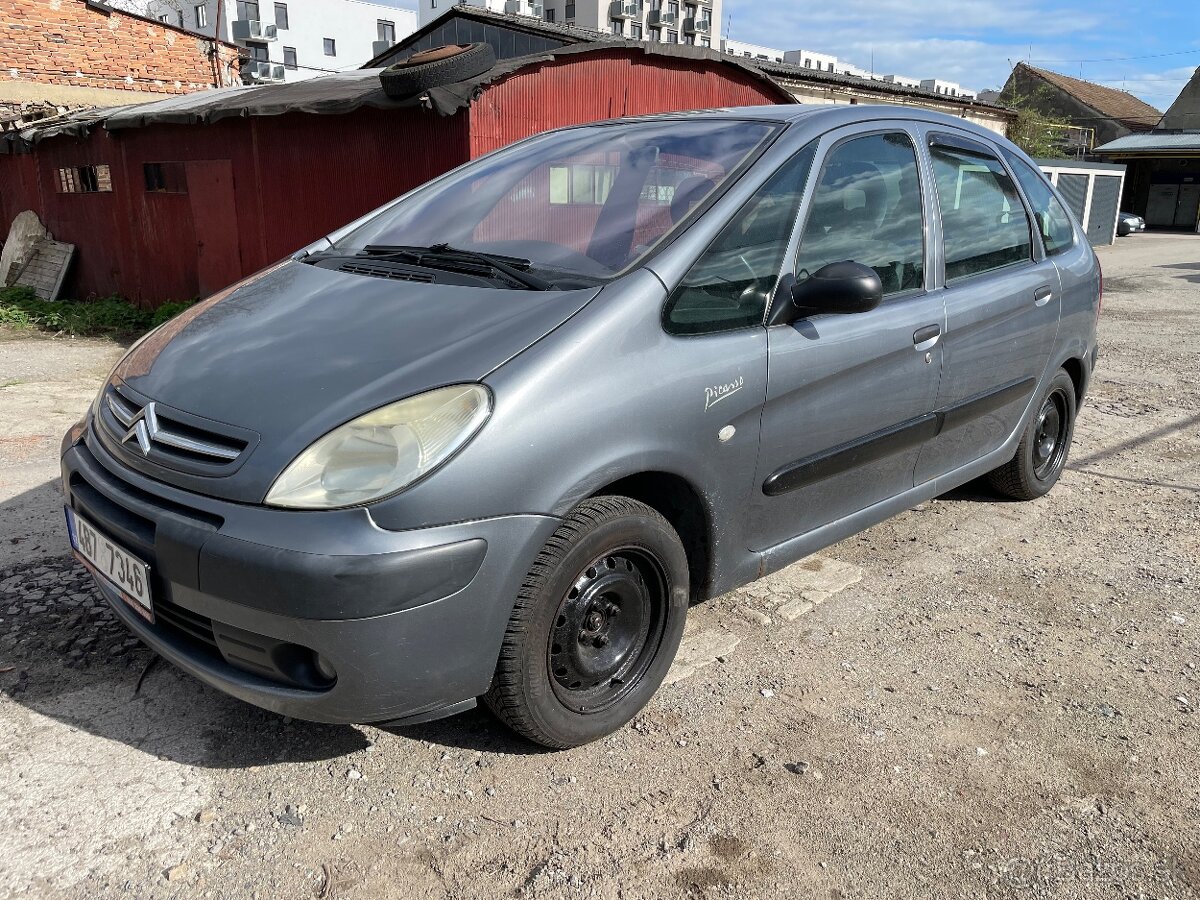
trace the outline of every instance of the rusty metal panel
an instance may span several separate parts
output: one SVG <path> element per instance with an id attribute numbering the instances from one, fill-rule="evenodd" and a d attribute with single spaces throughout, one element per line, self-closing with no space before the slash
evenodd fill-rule
<path id="1" fill-rule="evenodd" d="M 633 57 L 619 50 L 557 59 L 519 72 L 486 88 L 470 109 L 472 158 L 545 130 L 617 117 L 717 107 L 774 104 L 780 102 L 769 86 L 730 66 L 662 57 Z"/>

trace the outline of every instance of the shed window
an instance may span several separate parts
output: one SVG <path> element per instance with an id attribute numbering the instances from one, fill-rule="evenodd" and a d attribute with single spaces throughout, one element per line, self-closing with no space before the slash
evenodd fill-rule
<path id="1" fill-rule="evenodd" d="M 324 38 L 323 41 L 324 55 L 332 57 L 332 56 L 336 56 L 336 44 L 334 39 L 328 38 Z"/>
<path id="2" fill-rule="evenodd" d="M 143 167 L 145 186 L 145 191 L 152 193 L 187 193 L 186 172 L 184 164 L 180 162 L 159 162 L 155 163 L 145 163 Z"/>
<path id="3" fill-rule="evenodd" d="M 551 166 L 549 170 L 550 203 L 554 205 L 576 204 L 599 205 L 605 203 L 617 172 L 616 166 L 577 164 L 565 166 Z"/>
<path id="4" fill-rule="evenodd" d="M 295 47 L 282 47 L 283 53 L 283 61 L 285 69 L 294 70 L 298 69 L 297 54 Z"/>
<path id="5" fill-rule="evenodd" d="M 278 30 L 285 30 L 289 29 L 288 7 L 285 3 L 274 3 L 274 7 L 275 23 Z"/>
<path id="6" fill-rule="evenodd" d="M 110 169 L 108 165 L 68 167 L 58 168 L 58 193 L 81 193 L 112 192 Z"/>

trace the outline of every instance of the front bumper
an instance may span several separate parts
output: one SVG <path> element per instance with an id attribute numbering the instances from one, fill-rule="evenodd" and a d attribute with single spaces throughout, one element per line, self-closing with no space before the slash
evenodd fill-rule
<path id="1" fill-rule="evenodd" d="M 83 441 L 69 441 L 62 460 L 64 494 L 73 509 L 151 566 L 155 623 L 136 614 L 110 585 L 98 578 L 99 589 L 125 624 L 162 656 L 199 679 L 231 695 L 284 715 L 330 723 L 382 723 L 461 707 L 488 688 L 519 586 L 536 554 L 559 523 L 551 516 L 521 515 L 395 532 L 379 529 L 365 509 L 302 513 L 236 504 L 182 491 L 128 470 L 85 431 Z"/>

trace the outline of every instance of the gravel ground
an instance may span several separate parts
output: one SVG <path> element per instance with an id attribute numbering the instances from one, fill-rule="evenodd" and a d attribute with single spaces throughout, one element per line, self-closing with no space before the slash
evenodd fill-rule
<path id="1" fill-rule="evenodd" d="M 58 436 L 81 410 L 120 348 L 102 343 L 0 337 L 0 534 L 0 809 L 0 897 L 524 897 L 1101 898 L 1200 897 L 1200 743 L 1196 715 L 1200 697 L 1200 237 L 1145 235 L 1101 251 L 1107 275 L 1100 370 L 1078 426 L 1069 469 L 1051 496 L 1030 504 L 999 502 L 976 484 L 929 502 L 765 580 L 692 609 L 684 647 L 669 683 L 631 727 L 595 745 L 564 753 L 542 753 L 510 736 L 483 712 L 405 730 L 320 726 L 281 718 L 226 698 L 171 668 L 126 634 L 63 550 L 53 478 Z"/>

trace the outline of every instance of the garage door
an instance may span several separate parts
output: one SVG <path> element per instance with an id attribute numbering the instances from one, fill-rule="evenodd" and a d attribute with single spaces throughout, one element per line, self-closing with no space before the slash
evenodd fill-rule
<path id="1" fill-rule="evenodd" d="M 1068 206 L 1078 222 L 1083 223 L 1089 177 L 1088 175 L 1059 173 L 1057 186 Z"/>
<path id="2" fill-rule="evenodd" d="M 1119 177 L 1096 175 L 1086 232 L 1090 242 L 1094 245 L 1113 243 L 1117 209 L 1120 200 L 1121 181 Z"/>

